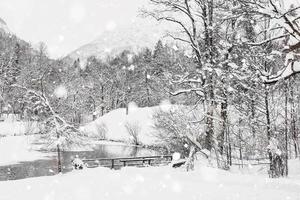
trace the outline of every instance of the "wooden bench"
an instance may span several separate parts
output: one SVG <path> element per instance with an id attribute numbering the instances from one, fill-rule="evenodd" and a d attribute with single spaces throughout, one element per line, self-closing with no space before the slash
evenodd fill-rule
<path id="1" fill-rule="evenodd" d="M 151 161 L 155 160 L 155 158 L 130 158 L 126 159 L 122 159 L 118 160 L 122 163 L 123 163 L 123 166 L 126 166 L 126 163 L 131 162 L 138 162 L 142 161 L 142 164 L 148 163 L 148 165 L 151 165 Z"/>

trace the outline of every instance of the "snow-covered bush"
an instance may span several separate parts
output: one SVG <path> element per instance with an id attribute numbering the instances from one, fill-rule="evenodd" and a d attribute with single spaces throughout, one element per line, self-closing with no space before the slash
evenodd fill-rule
<path id="1" fill-rule="evenodd" d="M 79 158 L 77 154 L 75 158 L 72 162 L 72 165 L 74 169 L 79 170 L 84 168 L 84 162 L 80 159 Z"/>
<path id="2" fill-rule="evenodd" d="M 65 123 L 59 118 L 55 116 L 54 116 L 45 121 L 45 129 L 44 127 L 45 134 L 43 134 L 43 140 L 44 138 L 46 142 L 47 140 L 47 147 L 45 148 L 53 150 L 57 148 L 57 145 L 59 145 L 61 149 L 68 149 L 73 146 L 80 146 L 83 142 L 84 141 L 83 136 L 76 128 L 69 124 Z"/>
<path id="3" fill-rule="evenodd" d="M 139 122 L 126 122 L 125 127 L 127 131 L 130 136 L 130 142 L 135 145 L 140 145 L 141 143 L 139 139 L 139 137 L 141 130 L 141 126 L 137 123 Z"/>
<path id="4" fill-rule="evenodd" d="M 35 134 L 37 131 L 38 129 L 39 131 L 38 126 L 37 124 L 39 123 L 32 121 L 27 121 L 25 122 L 24 123 L 24 134 L 27 135 Z"/>
<path id="5" fill-rule="evenodd" d="M 158 143 L 159 143 L 167 148 L 169 152 L 180 152 L 183 156 L 187 157 L 189 155 L 190 147 L 195 146 L 195 143 L 202 144 L 204 140 L 203 127 L 199 114 L 200 111 L 198 109 L 180 108 L 164 110 L 158 110 L 153 116 L 154 125 L 155 131 L 154 135 L 157 139 Z M 197 146 L 199 149 L 199 144 Z"/>
<path id="6" fill-rule="evenodd" d="M 99 139 L 104 140 L 106 139 L 107 132 L 107 128 L 106 124 L 102 123 L 95 123 L 95 127 L 97 131 L 97 137 L 99 137 Z"/>

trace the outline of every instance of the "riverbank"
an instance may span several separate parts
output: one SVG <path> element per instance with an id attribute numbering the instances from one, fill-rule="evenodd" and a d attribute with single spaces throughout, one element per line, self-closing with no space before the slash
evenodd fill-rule
<path id="1" fill-rule="evenodd" d="M 50 157 L 56 156 L 56 152 L 52 152 L 46 149 L 46 141 L 42 140 L 40 135 L 25 135 L 21 136 L 8 136 L 0 138 L 0 166 L 15 164 L 22 162 L 28 161 L 32 161 L 44 159 L 48 159 Z M 72 152 L 89 151 L 93 151 L 94 147 L 98 145 L 117 146 L 133 146 L 122 142 L 103 140 L 94 140 L 88 139 L 80 146 L 75 146 L 66 150 Z"/>
<path id="2" fill-rule="evenodd" d="M 8 136 L 0 138 L 0 181 L 14 180 L 35 177 L 54 175 L 58 173 L 58 154 L 56 148 L 51 150 L 47 149 L 47 141 L 40 135 L 30 135 L 26 136 Z M 62 173 L 69 173 L 72 169 L 72 160 L 77 156 L 82 159 L 108 158 L 146 156 L 151 156 L 159 154 L 151 149 L 128 145 L 119 142 L 105 141 L 84 141 L 86 142 L 79 146 L 77 145 L 67 149 L 65 148 L 60 150 L 60 158 Z"/>

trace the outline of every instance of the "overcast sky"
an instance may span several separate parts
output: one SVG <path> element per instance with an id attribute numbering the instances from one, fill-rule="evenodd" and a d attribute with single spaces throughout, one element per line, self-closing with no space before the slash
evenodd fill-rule
<path id="1" fill-rule="evenodd" d="M 139 8 L 148 0 L 0 0 L 0 17 L 6 21 L 10 30 L 26 41 L 36 44 L 41 41 L 47 44 L 50 56 L 57 58 L 65 55 L 96 38 L 103 30 L 112 30 L 118 26 L 124 26 L 132 22 L 137 15 Z M 292 2 L 300 5 L 300 0 L 281 0 L 283 3 Z"/>
<path id="2" fill-rule="evenodd" d="M 41 40 L 47 44 L 49 53 L 51 57 L 59 57 L 64 55 L 84 44 L 85 44 L 91 41 L 104 30 L 112 30 L 116 27 L 125 25 L 131 23 L 137 15 L 138 10 L 146 0 L 0 0 L 0 17 L 6 21 L 10 30 L 26 41 L 36 44 Z"/>

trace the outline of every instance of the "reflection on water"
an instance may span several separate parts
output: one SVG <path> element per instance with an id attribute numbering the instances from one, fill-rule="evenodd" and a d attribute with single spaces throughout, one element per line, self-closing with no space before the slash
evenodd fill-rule
<path id="1" fill-rule="evenodd" d="M 66 173 L 72 170 L 71 160 L 77 155 L 82 159 L 107 158 L 124 157 L 148 156 L 157 154 L 154 151 L 146 149 L 129 146 L 119 145 L 99 145 L 92 151 L 83 151 L 73 152 L 67 151 L 61 152 L 62 172 Z M 57 166 L 57 156 L 50 156 L 42 160 L 38 160 L 25 162 L 21 162 L 17 164 L 4 166 L 0 166 L 0 181 L 21 179 L 31 177 L 48 176 L 53 175 L 58 173 Z"/>

